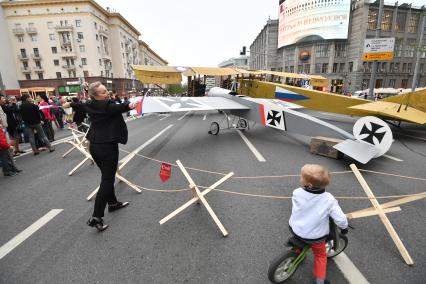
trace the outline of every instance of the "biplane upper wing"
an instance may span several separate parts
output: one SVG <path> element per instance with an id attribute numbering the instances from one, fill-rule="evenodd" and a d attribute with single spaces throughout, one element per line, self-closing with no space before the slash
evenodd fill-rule
<path id="1" fill-rule="evenodd" d="M 249 110 L 250 108 L 232 100 L 226 98 L 218 97 L 146 97 L 143 99 L 141 113 L 157 113 L 176 112 L 195 111 L 218 110 Z"/>
<path id="2" fill-rule="evenodd" d="M 401 120 L 414 123 L 421 124 L 426 124 L 426 112 L 417 109 L 410 106 L 406 108 L 406 106 L 392 102 L 379 101 L 353 106 L 349 108 L 365 112 L 365 115 L 374 115 L 382 118 L 394 120 Z"/>

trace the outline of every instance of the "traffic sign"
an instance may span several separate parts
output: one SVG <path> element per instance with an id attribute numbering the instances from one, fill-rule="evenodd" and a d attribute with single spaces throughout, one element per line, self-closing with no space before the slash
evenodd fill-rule
<path id="1" fill-rule="evenodd" d="M 364 43 L 363 58 L 364 61 L 373 60 L 393 60 L 393 55 L 395 40 L 395 38 L 377 38 L 375 39 L 365 39 Z"/>

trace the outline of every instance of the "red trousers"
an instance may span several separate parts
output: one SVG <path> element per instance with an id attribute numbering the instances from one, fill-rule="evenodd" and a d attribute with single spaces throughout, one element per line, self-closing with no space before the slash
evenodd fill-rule
<path id="1" fill-rule="evenodd" d="M 311 244 L 311 248 L 313 252 L 314 256 L 314 266 L 313 273 L 315 277 L 316 278 L 324 280 L 326 279 L 327 256 L 326 250 L 325 241 L 323 241 L 323 242 Z"/>

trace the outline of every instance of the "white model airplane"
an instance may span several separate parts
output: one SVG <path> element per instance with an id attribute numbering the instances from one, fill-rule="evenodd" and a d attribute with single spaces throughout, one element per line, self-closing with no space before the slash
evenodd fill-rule
<path id="1" fill-rule="evenodd" d="M 393 141 L 391 130 L 385 122 L 375 117 L 364 117 L 355 122 L 353 135 L 331 124 L 296 110 L 301 107 L 297 105 L 278 100 L 253 98 L 239 95 L 229 90 L 216 87 L 211 89 L 206 97 L 153 97 L 145 96 L 138 105 L 137 110 L 139 114 L 217 110 L 225 115 L 226 126 L 221 128 L 217 121 L 211 123 L 209 133 L 215 135 L 221 130 L 248 130 L 251 122 L 288 132 L 300 134 L 312 137 L 317 136 L 324 136 L 344 139 L 333 147 L 339 151 L 364 164 L 382 155 L 388 151 Z M 234 116 L 231 122 L 229 116 Z"/>

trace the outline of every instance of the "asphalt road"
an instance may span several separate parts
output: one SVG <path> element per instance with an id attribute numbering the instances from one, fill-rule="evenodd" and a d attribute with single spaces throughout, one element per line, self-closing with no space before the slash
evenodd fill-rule
<path id="1" fill-rule="evenodd" d="M 161 227 L 159 221 L 191 198 L 190 191 L 176 192 L 172 190 L 187 188 L 188 183 L 177 166 L 172 168 L 172 178 L 163 184 L 159 177 L 160 163 L 136 156 L 124 169 L 122 174 L 134 183 L 146 188 L 171 190 L 164 192 L 144 191 L 138 194 L 122 182 L 115 187 L 119 200 L 131 202 L 130 206 L 118 212 L 106 213 L 105 221 L 111 227 L 102 234 L 84 224 L 93 211 L 93 203 L 84 199 L 98 184 L 101 177 L 97 167 L 87 163 L 71 177 L 66 174 L 83 158 L 76 150 L 65 159 L 60 158 L 70 145 L 57 144 L 55 152 L 34 156 L 30 154 L 17 159 L 17 165 L 24 170 L 18 177 L 0 179 L 0 248 L 52 209 L 64 209 L 0 260 L 0 283 L 268 283 L 267 272 L 269 262 L 285 249 L 283 245 L 289 236 L 288 227 L 291 205 L 289 199 L 244 196 L 216 191 L 210 192 L 205 197 L 229 233 L 229 237 L 223 237 L 203 206 L 194 204 Z M 170 125 L 169 129 L 141 151 L 142 155 L 173 163 L 178 160 L 188 167 L 223 173 L 234 172 L 235 176 L 244 177 L 296 174 L 305 163 L 320 163 L 335 171 L 348 171 L 351 159 L 335 160 L 310 154 L 307 138 L 268 129 L 256 125 L 244 134 L 267 162 L 260 162 L 235 131 L 225 131 L 216 136 L 207 135 L 211 120 L 221 120 L 221 115 L 209 111 L 204 119 L 205 113 L 175 114 L 168 117 L 153 115 L 129 122 L 129 143 L 120 147 L 128 152 L 141 145 Z M 349 246 L 344 252 L 370 283 L 425 283 L 426 244 L 425 199 L 400 206 L 403 211 L 387 214 L 415 263 L 412 267 L 406 265 L 377 215 L 352 221 L 355 228 L 349 235 Z M 403 161 L 382 157 L 360 168 L 403 175 L 425 178 L 426 128 L 408 125 L 403 129 L 394 129 L 396 140 L 388 154 Z M 293 189 L 299 186 L 298 176 L 284 178 L 230 179 L 218 188 L 231 191 L 263 195 L 290 196 Z M 376 196 L 418 193 L 424 191 L 425 181 L 367 173 L 363 174 Z M 328 190 L 336 196 L 366 196 L 352 173 L 334 175 Z M 312 255 L 307 260 L 288 283 L 311 283 Z M 188 170 L 197 185 L 209 186 L 223 176 L 219 174 Z M 347 212 L 370 207 L 371 203 L 364 199 L 339 199 L 342 209 Z M 350 131 L 354 118 L 318 113 L 320 117 Z M 328 278 L 334 283 L 349 283 L 334 261 L 329 261 Z M 120 158 L 127 154 L 122 150 Z"/>

